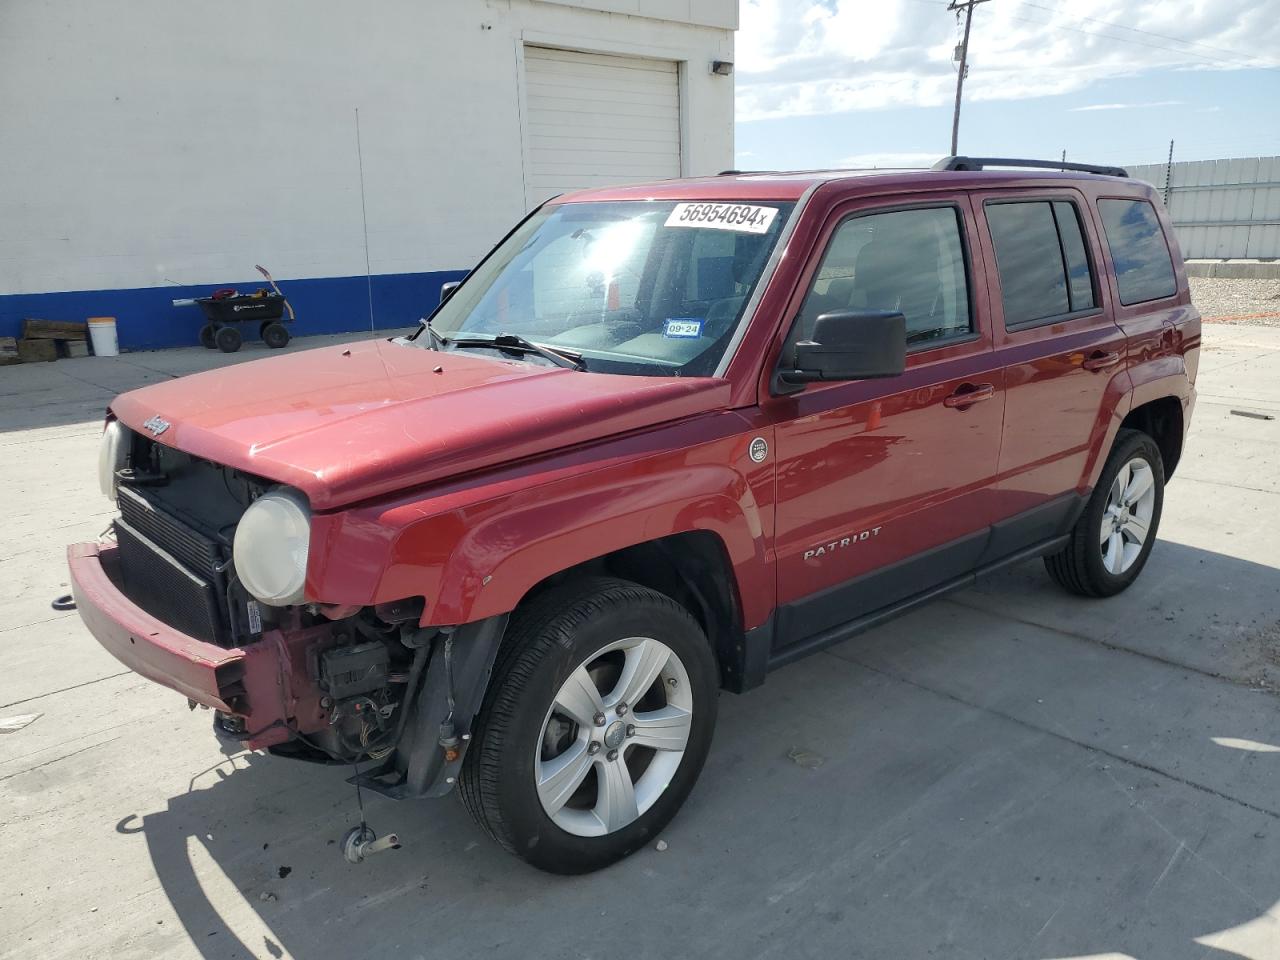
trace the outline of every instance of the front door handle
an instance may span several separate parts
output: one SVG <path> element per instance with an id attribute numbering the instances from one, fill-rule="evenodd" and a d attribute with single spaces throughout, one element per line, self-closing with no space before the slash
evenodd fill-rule
<path id="1" fill-rule="evenodd" d="M 1103 370 L 1114 366 L 1120 363 L 1121 359 L 1121 355 L 1116 352 L 1107 352 L 1097 351 L 1084 360 L 1082 364 L 1083 369 L 1091 371 Z"/>
<path id="2" fill-rule="evenodd" d="M 990 399 L 995 395 L 994 385 L 988 383 L 980 384 L 963 384 L 943 400 L 943 405 L 949 408 L 965 408 L 975 403 Z"/>

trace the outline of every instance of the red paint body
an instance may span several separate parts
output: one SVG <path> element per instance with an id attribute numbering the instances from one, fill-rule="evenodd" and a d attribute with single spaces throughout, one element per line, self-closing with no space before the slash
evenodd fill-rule
<path id="1" fill-rule="evenodd" d="M 779 606 L 946 543 L 1065 494 L 1092 488 L 1120 422 L 1136 405 L 1176 397 L 1189 424 L 1200 332 L 1170 226 L 1151 188 L 1135 181 L 1039 173 L 868 173 L 722 177 L 593 191 L 556 200 L 798 200 L 795 225 L 723 378 L 676 379 L 590 374 L 371 341 L 267 359 L 138 389 L 113 402 L 112 413 L 134 430 L 158 412 L 174 425 L 158 441 L 302 490 L 314 509 L 306 597 L 327 604 L 364 605 L 425 596 L 424 625 L 461 624 L 512 610 L 533 586 L 558 571 L 631 545 L 686 531 L 709 531 L 723 543 L 744 630 L 764 625 Z M 812 385 L 791 396 L 772 396 L 769 384 L 787 333 L 835 224 L 850 212 L 929 201 L 957 203 L 964 225 L 976 336 L 962 343 L 913 352 L 901 378 Z M 981 210 L 984 197 L 1074 197 L 1093 256 L 1101 310 L 1094 316 L 1012 332 L 1004 330 L 994 252 Z M 1121 307 L 1095 201 L 1102 196 L 1151 199 L 1174 254 L 1177 295 L 1137 307 Z M 139 635 L 131 604 L 96 578 L 97 553 L 72 548 L 72 571 L 92 630 Z M 124 662 L 204 703 L 220 705 L 210 667 L 185 681 L 157 656 L 135 654 Z M 817 544 L 880 529 L 820 562 L 804 553 Z M 753 437 L 766 438 L 770 455 L 757 464 L 746 453 Z M 1114 351 L 1121 362 L 1095 371 L 1084 366 L 1090 358 Z M 974 403 L 946 402 L 958 389 L 983 395 Z"/>

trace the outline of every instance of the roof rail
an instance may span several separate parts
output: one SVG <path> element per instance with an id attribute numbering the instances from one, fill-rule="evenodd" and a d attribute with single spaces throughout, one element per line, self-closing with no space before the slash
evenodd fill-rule
<path id="1" fill-rule="evenodd" d="M 1121 167 L 1104 166 L 1063 161 L 988 157 L 947 156 L 931 166 L 934 171 L 980 171 L 989 166 L 1044 169 L 1081 172 L 1117 177 L 1128 177 L 1127 170 Z"/>

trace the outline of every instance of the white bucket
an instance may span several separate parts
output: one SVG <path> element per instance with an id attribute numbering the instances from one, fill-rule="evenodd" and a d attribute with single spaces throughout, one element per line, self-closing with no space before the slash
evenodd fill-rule
<path id="1" fill-rule="evenodd" d="M 110 357 L 119 355 L 116 325 L 115 317 L 90 317 L 87 323 L 94 354 L 101 357 Z"/>

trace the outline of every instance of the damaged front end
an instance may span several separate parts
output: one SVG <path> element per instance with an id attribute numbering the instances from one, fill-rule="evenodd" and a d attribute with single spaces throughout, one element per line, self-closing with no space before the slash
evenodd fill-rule
<path id="1" fill-rule="evenodd" d="M 214 711 L 218 737 L 283 756 L 316 762 L 366 765 L 361 784 L 396 799 L 447 793 L 456 778 L 506 622 L 505 616 L 457 626 L 422 626 L 423 597 L 360 607 L 308 602 L 278 603 L 290 587 L 287 579 L 270 584 L 271 571 L 258 569 L 253 580 L 236 572 L 248 563 L 237 531 L 253 505 L 280 490 L 269 482 L 186 454 L 115 425 L 109 488 L 121 509 L 110 538 L 69 548 L 73 590 L 82 619 L 100 642 L 131 669 Z M 289 544 L 269 546 L 288 558 Z"/>

